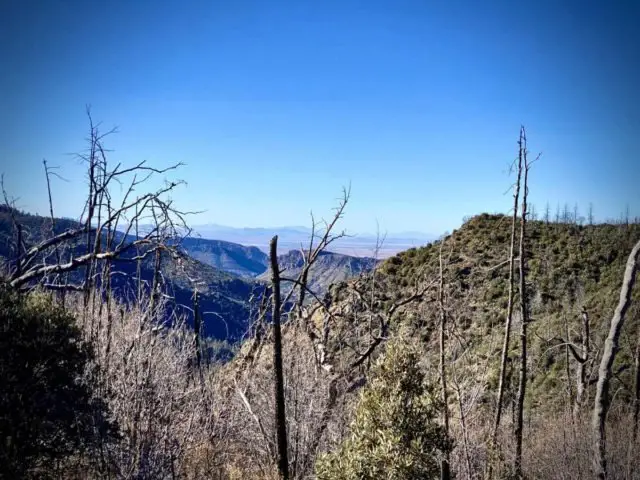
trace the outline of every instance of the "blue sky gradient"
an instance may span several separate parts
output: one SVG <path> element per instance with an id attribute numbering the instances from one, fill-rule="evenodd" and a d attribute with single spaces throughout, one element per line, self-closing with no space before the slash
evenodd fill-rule
<path id="1" fill-rule="evenodd" d="M 636 144 L 640 131 L 640 2 L 562 1 L 487 2 L 465 1 L 373 1 L 273 2 L 4 0 L 0 5 L 0 171 L 4 171 L 6 186 L 25 210 L 44 213 L 48 207 L 41 162 L 44 157 L 70 182 L 53 182 L 56 213 L 75 218 L 82 208 L 83 170 L 69 153 L 82 151 L 87 130 L 85 104 L 91 104 L 94 118 L 120 130 L 107 141 L 113 161 L 129 164 L 145 159 L 159 166 L 181 161 L 187 164 L 177 175 L 189 184 L 174 195 L 175 202 L 189 210 L 207 210 L 191 222 L 247 226 L 306 225 L 309 211 L 327 214 L 342 186 L 352 183 L 352 201 L 343 225 L 353 232 L 375 231 L 377 220 L 382 230 L 438 233 L 458 227 L 464 215 L 510 209 L 508 166 L 516 153 L 519 124 L 527 126 L 530 150 L 544 154 L 531 173 L 531 199 L 536 206 L 577 203 L 584 212 L 592 201 L 598 219 L 619 217 L 628 204 L 633 215 L 640 215 L 640 161 Z"/>

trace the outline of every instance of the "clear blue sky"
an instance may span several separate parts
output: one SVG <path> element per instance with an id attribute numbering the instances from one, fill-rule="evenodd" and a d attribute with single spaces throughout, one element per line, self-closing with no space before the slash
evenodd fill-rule
<path id="1" fill-rule="evenodd" d="M 640 2 L 564 1 L 479 2 L 475 1 L 291 1 L 287 2 L 3 0 L 0 6 L 0 168 L 5 174 L 7 187 L 23 209 L 44 213 L 47 203 L 41 160 L 60 166 L 69 183 L 53 182 L 57 214 L 77 217 L 82 205 L 83 174 L 68 153 L 82 151 L 87 130 L 84 106 L 91 103 L 94 117 L 121 131 L 108 141 L 113 160 L 131 164 L 144 158 L 159 166 L 183 160 L 188 165 L 177 175 L 189 183 L 173 197 L 185 209 L 208 210 L 192 222 L 246 226 L 307 225 L 309 211 L 326 212 L 344 184 L 352 183 L 352 201 L 344 225 L 353 232 L 375 231 L 376 219 L 389 232 L 411 230 L 438 233 L 457 227 L 466 214 L 509 210 L 507 166 L 515 155 L 519 124 L 528 128 L 530 150 L 544 153 L 531 175 L 531 198 L 540 211 L 546 202 L 578 204 L 584 211 L 591 201 L 598 217 L 618 217 L 628 203 L 633 214 L 640 215 L 639 179 L 640 92 Z"/>

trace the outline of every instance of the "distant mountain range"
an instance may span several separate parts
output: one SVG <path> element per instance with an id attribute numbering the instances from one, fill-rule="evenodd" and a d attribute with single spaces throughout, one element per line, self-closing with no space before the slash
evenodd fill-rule
<path id="1" fill-rule="evenodd" d="M 192 311 L 194 282 L 198 284 L 200 306 L 203 314 L 203 332 L 205 336 L 233 341 L 240 339 L 246 333 L 250 319 L 250 296 L 264 288 L 264 283 L 237 276 L 188 256 L 181 269 L 176 268 L 172 262 L 164 261 L 161 267 L 166 290 L 174 298 L 177 311 L 185 314 L 192 325 L 193 316 Z M 117 296 L 124 302 L 131 300 L 137 288 L 137 279 L 136 264 L 128 262 L 114 262 L 112 270 L 121 274 L 112 276 L 112 285 Z M 18 221 L 23 226 L 27 248 L 49 237 L 50 219 L 18 211 L 14 211 Z M 13 258 L 11 213 L 7 207 L 0 206 L 0 260 Z M 153 261 L 151 256 L 141 264 L 141 280 L 149 286 L 153 280 Z M 72 220 L 56 219 L 55 235 L 70 229 L 82 228 L 81 224 Z M 70 275 L 69 282 L 80 283 L 85 271 L 81 268 Z M 85 252 L 85 247 L 76 242 L 69 245 L 75 256 Z M 135 251 L 131 251 L 124 257 L 135 255 Z"/>
<path id="2" fill-rule="evenodd" d="M 226 241 L 187 237 L 182 241 L 181 246 L 190 257 L 217 269 L 245 278 L 254 278 L 268 282 L 270 278 L 269 259 L 267 254 L 258 248 L 253 246 L 249 247 Z M 371 270 L 377 262 L 371 257 L 356 257 L 328 251 L 322 251 L 310 272 L 309 288 L 321 296 L 332 283 L 338 282 Z M 299 275 L 304 265 L 302 250 L 291 250 L 278 256 L 279 265 L 283 270 L 283 275 L 293 279 Z"/>
<path id="3" fill-rule="evenodd" d="M 251 246 L 245 246 L 232 242 L 220 240 L 189 237 L 185 237 L 181 244 L 182 248 L 193 258 L 201 262 L 229 273 L 243 277 L 255 277 L 261 274 L 267 270 L 269 260 L 267 254 L 258 248 Z"/>
<path id="4" fill-rule="evenodd" d="M 246 246 L 223 240 L 188 237 L 183 239 L 180 247 L 187 256 L 181 268 L 168 261 L 163 262 L 162 272 L 166 288 L 175 301 L 176 308 L 187 316 L 192 324 L 193 289 L 197 285 L 204 322 L 204 336 L 236 341 L 247 331 L 251 317 L 251 296 L 257 298 L 269 281 L 269 259 L 265 252 L 254 246 Z M 331 252 L 322 252 L 310 273 L 309 287 L 321 297 L 332 283 L 345 280 L 373 268 L 376 263 L 372 258 L 355 257 Z M 115 275 L 112 284 L 119 298 L 126 301 L 131 298 L 137 284 L 135 263 L 115 262 L 112 267 L 122 275 Z M 51 224 L 48 218 L 15 211 L 18 221 L 25 226 L 27 248 L 42 241 Z M 9 209 L 0 206 L 0 260 L 12 258 L 12 226 Z M 280 267 L 284 269 L 284 276 L 294 278 L 299 274 L 303 265 L 302 253 L 297 249 L 279 256 Z M 153 273 L 152 261 L 150 256 L 141 266 L 141 276 L 143 281 L 151 285 Z M 72 220 L 57 219 L 55 233 L 60 233 L 68 229 L 81 228 L 80 224 Z M 72 243 L 71 248 L 76 256 L 85 251 L 82 245 Z M 269 236 L 271 232 L 265 229 L 251 229 L 263 231 L 263 236 Z M 292 244 L 293 231 L 289 229 L 290 237 L 283 236 Z M 77 271 L 75 280 L 82 280 L 82 271 Z M 305 230 L 300 228 L 296 233 L 301 236 Z"/>
<path id="5" fill-rule="evenodd" d="M 309 282 L 308 286 L 317 296 L 322 296 L 332 284 L 340 282 L 367 272 L 373 269 L 377 263 L 375 259 L 368 257 L 355 257 L 327 251 L 323 251 L 319 255 L 309 272 Z M 279 265 L 283 271 L 282 276 L 288 278 L 297 278 L 304 266 L 303 252 L 299 250 L 292 250 L 287 253 L 279 256 Z M 268 281 L 270 277 L 270 271 L 268 270 L 257 278 Z M 291 283 L 284 287 L 290 287 Z"/>
<path id="6" fill-rule="evenodd" d="M 299 226 L 288 226 L 268 228 L 238 228 L 212 224 L 192 226 L 194 235 L 204 238 L 221 240 L 247 246 L 254 246 L 266 252 L 270 241 L 274 235 L 278 234 L 279 253 L 285 253 L 291 250 L 298 250 L 302 248 L 307 248 L 311 232 L 310 228 Z M 438 236 L 419 232 L 404 232 L 395 234 L 387 234 L 378 253 L 378 258 L 385 258 L 413 247 L 423 246 L 437 238 Z M 334 252 L 352 256 L 374 256 L 378 236 L 370 234 L 358 234 L 340 239 L 332 244 L 331 248 Z"/>

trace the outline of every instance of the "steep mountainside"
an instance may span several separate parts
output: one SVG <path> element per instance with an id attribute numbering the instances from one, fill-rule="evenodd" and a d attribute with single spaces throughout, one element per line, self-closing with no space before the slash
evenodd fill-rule
<path id="1" fill-rule="evenodd" d="M 181 244 L 181 248 L 191 257 L 201 262 L 226 272 L 243 277 L 256 277 L 259 281 L 270 282 L 270 276 L 268 255 L 256 247 L 249 247 L 226 241 L 186 237 Z M 309 281 L 309 286 L 317 295 L 323 295 L 330 285 L 364 273 L 370 271 L 375 264 L 375 260 L 367 257 L 355 257 L 332 252 L 322 252 L 310 272 Z M 292 250 L 287 253 L 279 256 L 279 263 L 286 277 L 296 278 L 304 264 L 302 253 L 298 250 Z M 292 286 L 289 282 L 282 285 L 285 290 Z"/>
<path id="2" fill-rule="evenodd" d="M 403 333 L 422 338 L 427 364 L 437 365 L 439 312 L 437 300 L 439 262 L 441 247 L 444 267 L 445 303 L 451 325 L 447 337 L 448 346 L 447 361 L 451 369 L 481 392 L 480 401 L 492 406 L 498 382 L 499 365 L 508 295 L 508 261 L 511 218 L 503 216 L 482 214 L 471 219 L 445 239 L 417 249 L 410 249 L 386 260 L 376 271 L 373 300 L 377 310 L 410 296 L 422 285 L 430 285 L 421 300 L 407 304 L 393 316 L 389 329 L 391 334 Z M 618 297 L 625 263 L 634 243 L 640 239 L 640 225 L 602 225 L 586 226 L 537 222 L 529 222 L 527 291 L 530 299 L 532 320 L 529 330 L 529 387 L 526 405 L 534 411 L 536 407 L 555 408 L 566 402 L 566 386 L 574 388 L 576 364 L 568 355 L 565 345 L 567 340 L 579 345 L 582 337 L 581 310 L 586 310 L 591 324 L 590 340 L 595 352 L 600 353 Z M 331 289 L 329 309 L 335 322 L 330 338 L 335 349 L 346 342 L 357 346 L 362 322 L 367 322 L 369 317 L 357 314 L 362 311 L 363 289 L 373 287 L 361 279 L 340 284 Z M 612 388 L 620 400 L 633 396 L 634 355 L 640 328 L 640 288 L 636 287 L 633 306 L 629 312 L 616 365 L 617 375 Z M 519 314 L 515 313 L 510 354 L 512 368 L 508 372 L 508 399 L 517 388 L 517 356 L 519 352 Z M 597 376 L 598 357 L 587 366 L 588 379 Z M 326 316 L 319 309 L 314 316 L 318 328 L 325 320 Z"/>
<path id="3" fill-rule="evenodd" d="M 192 312 L 194 283 L 197 283 L 200 299 L 200 306 L 203 316 L 203 335 L 215 338 L 235 341 L 247 332 L 250 316 L 250 296 L 262 289 L 263 285 L 258 282 L 241 278 L 187 256 L 179 266 L 165 258 L 162 267 L 162 276 L 166 289 L 174 300 L 176 309 L 180 312 L 186 314 L 189 322 L 193 322 Z M 27 247 L 36 244 L 51 235 L 51 223 L 49 218 L 15 211 L 18 222 L 24 227 L 23 237 Z M 112 275 L 112 284 L 119 298 L 125 301 L 129 300 L 137 289 L 137 275 L 135 263 L 125 262 L 113 262 L 113 270 L 121 274 Z M 12 222 L 9 209 L 3 206 L 0 210 L 0 261 L 14 258 L 13 247 L 14 243 Z M 153 264 L 152 257 L 148 257 L 141 265 L 141 277 L 143 284 L 151 285 L 153 276 Z M 60 233 L 68 229 L 82 227 L 76 221 L 56 218 L 55 233 Z M 74 245 L 70 246 L 76 254 L 85 252 L 84 245 Z M 83 279 L 83 269 L 75 272 L 70 281 Z M 134 256 L 136 251 L 131 251 L 127 256 Z"/>
<path id="4" fill-rule="evenodd" d="M 187 237 L 182 241 L 181 246 L 191 257 L 201 262 L 232 274 L 244 277 L 255 277 L 265 272 L 268 268 L 269 261 L 266 253 L 256 247 L 246 246 L 221 240 L 213 240 L 201 238 Z"/>
<path id="5" fill-rule="evenodd" d="M 355 257 L 327 251 L 322 251 L 310 271 L 309 280 L 309 288 L 319 296 L 323 295 L 331 285 L 365 273 L 371 271 L 376 263 L 375 259 L 367 257 Z M 295 278 L 300 274 L 304 264 L 304 259 L 300 250 L 292 250 L 287 253 L 278 257 L 280 267 L 283 271 L 283 276 L 290 278 Z M 257 278 L 268 281 L 271 274 L 267 271 Z"/>

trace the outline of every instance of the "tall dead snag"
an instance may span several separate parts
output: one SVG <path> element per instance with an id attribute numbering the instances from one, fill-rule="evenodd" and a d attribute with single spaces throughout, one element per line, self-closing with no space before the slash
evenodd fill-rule
<path id="1" fill-rule="evenodd" d="M 293 282 L 297 286 L 299 291 L 296 311 L 298 316 L 302 317 L 302 308 L 305 302 L 305 298 L 307 293 L 315 297 L 315 293 L 308 288 L 308 279 L 310 270 L 322 252 L 326 250 L 333 242 L 347 236 L 346 231 L 343 230 L 334 235 L 335 226 L 343 217 L 345 209 L 349 201 L 350 195 L 350 187 L 343 189 L 341 197 L 338 204 L 334 209 L 334 214 L 331 221 L 323 220 L 317 223 L 312 212 L 311 217 L 311 231 L 308 248 L 306 252 L 302 251 L 303 265 L 302 269 L 297 279 L 281 279 L 285 281 Z M 293 293 L 293 289 L 289 292 Z"/>
<path id="2" fill-rule="evenodd" d="M 249 370 L 259 356 L 266 337 L 266 326 L 263 320 L 266 315 L 267 303 L 275 298 L 279 300 L 279 308 L 272 304 L 270 309 L 276 308 L 281 314 L 274 314 L 274 338 L 277 318 L 279 325 L 283 318 L 288 320 L 289 332 L 303 332 L 310 341 L 313 351 L 315 365 L 319 367 L 327 377 L 327 397 L 314 408 L 320 409 L 321 420 L 315 425 L 302 425 L 296 417 L 297 407 L 296 400 L 292 404 L 286 419 L 283 412 L 281 422 L 276 420 L 276 429 L 281 429 L 274 436 L 268 434 L 261 419 L 251 406 L 250 400 L 243 389 L 238 386 L 237 391 L 245 407 L 256 423 L 273 458 L 278 458 L 279 467 L 281 459 L 276 452 L 277 448 L 273 440 L 279 443 L 280 435 L 287 434 L 287 447 L 280 450 L 287 452 L 287 474 L 292 478 L 299 478 L 301 472 L 310 472 L 325 430 L 328 426 L 345 388 L 337 385 L 348 376 L 348 372 L 359 367 L 359 362 L 350 369 L 338 369 L 333 363 L 327 348 L 330 332 L 330 324 L 335 318 L 330 312 L 327 300 L 319 297 L 309 285 L 310 271 L 322 253 L 335 241 L 347 235 L 345 231 L 336 231 L 337 224 L 343 215 L 350 197 L 350 189 L 344 188 L 341 196 L 330 220 L 317 220 L 312 216 L 312 232 L 308 243 L 302 248 L 303 266 L 300 274 L 290 278 L 283 276 L 279 268 L 275 250 L 271 254 L 271 265 L 272 273 L 278 272 L 277 282 L 279 286 L 286 282 L 293 285 L 286 294 L 272 290 L 262 295 L 262 303 L 257 320 L 254 324 L 255 333 L 241 363 L 236 379 L 251 377 Z M 317 327 L 313 320 L 313 315 L 319 311 L 326 313 L 321 326 Z M 280 362 L 283 369 L 303 359 L 291 358 L 287 365 L 282 365 L 284 361 L 280 353 Z M 292 378 L 288 394 L 297 395 L 295 383 L 296 378 Z M 368 351 L 363 354 L 364 360 L 372 351 Z M 284 420 L 289 421 L 289 428 L 285 428 Z M 300 428 L 311 428 L 301 434 Z M 302 441 L 302 435 L 309 440 Z M 312 298 L 313 302 L 305 301 Z M 282 351 L 282 345 L 277 350 Z"/>
<path id="3" fill-rule="evenodd" d="M 50 175 L 52 174 L 51 169 L 47 164 L 47 160 L 43 159 L 47 188 L 49 207 L 50 218 L 51 222 L 50 229 L 50 235 L 54 237 L 56 228 L 54 213 L 52 195 L 51 188 Z M 55 260 L 57 264 L 61 263 L 61 259 L 59 249 L 56 244 L 54 251 L 55 255 Z M 64 308 L 65 302 L 65 292 L 66 291 L 62 290 L 60 300 L 61 300 L 61 304 Z"/>
<path id="4" fill-rule="evenodd" d="M 514 432 L 516 444 L 516 449 L 514 471 L 517 478 L 523 478 L 522 469 L 522 446 L 524 411 L 524 401 L 526 393 L 527 373 L 527 326 L 529 322 L 528 296 L 526 289 L 526 228 L 527 220 L 528 174 L 530 164 L 527 159 L 527 145 L 525 128 L 521 127 L 519 144 L 520 148 L 519 159 L 519 164 L 524 173 L 522 208 L 520 226 L 519 261 L 519 288 L 521 323 L 521 330 L 520 337 L 521 341 L 520 364 L 519 382 L 516 407 L 516 423 Z"/>
<path id="5" fill-rule="evenodd" d="M 510 341 L 510 334 L 512 322 L 514 288 L 515 250 L 516 227 L 520 192 L 520 188 L 522 168 L 522 152 L 521 149 L 517 161 L 517 177 L 515 185 L 511 232 L 509 263 L 509 285 L 507 310 L 505 322 L 504 337 L 501 359 L 498 390 L 498 396 L 491 440 L 491 447 L 496 448 L 498 432 L 502 416 L 507 364 Z"/>
<path id="6" fill-rule="evenodd" d="M 327 249 L 332 243 L 348 235 L 344 230 L 334 233 L 336 225 L 343 217 L 345 209 L 350 199 L 350 188 L 343 188 L 342 195 L 334 209 L 334 215 L 330 221 L 323 220 L 317 223 L 312 213 L 311 233 L 307 252 L 301 252 L 304 264 L 301 271 L 297 278 L 291 278 L 281 277 L 281 281 L 295 284 L 286 296 L 283 303 L 288 303 L 297 287 L 298 297 L 295 307 L 295 312 L 297 319 L 302 325 L 313 345 L 317 363 L 324 368 L 330 370 L 326 357 L 326 335 L 328 331 L 319 332 L 311 320 L 313 310 L 305 312 L 303 308 L 307 294 L 316 300 L 318 308 L 325 308 L 324 301 L 318 297 L 316 293 L 309 288 L 308 281 L 309 273 L 321 253 Z"/>
<path id="7" fill-rule="evenodd" d="M 201 339 L 202 323 L 197 286 L 194 291 L 193 300 L 194 328 L 194 344 L 196 356 L 196 363 L 201 390 L 204 391 L 204 374 L 202 366 L 202 344 Z"/>
<path id="8" fill-rule="evenodd" d="M 582 325 L 581 354 L 579 357 L 574 350 L 574 356 L 578 362 L 577 377 L 577 386 L 574 410 L 574 414 L 578 415 L 585 400 L 586 387 L 587 383 L 587 365 L 590 359 L 590 326 L 588 312 L 583 308 L 581 313 Z"/>
<path id="9" fill-rule="evenodd" d="M 597 478 L 603 480 L 607 478 L 606 446 L 606 436 L 605 427 L 609 404 L 608 394 L 612 372 L 612 367 L 619 348 L 619 337 L 624 324 L 625 316 L 631 301 L 632 290 L 635 282 L 638 262 L 640 255 L 640 240 L 632 250 L 627 261 L 621 288 L 619 302 L 614 312 L 610 325 L 610 330 L 604 345 L 604 349 L 600 364 L 592 420 L 592 425 L 594 440 L 594 471 Z"/>
<path id="10" fill-rule="evenodd" d="M 282 353 L 281 325 L 280 324 L 281 307 L 280 288 L 280 274 L 277 255 L 277 243 L 278 237 L 277 235 L 272 238 L 270 245 L 270 259 L 272 275 L 273 307 L 273 316 L 274 346 L 273 353 L 275 381 L 275 403 L 276 407 L 275 418 L 277 441 L 277 452 L 278 468 L 281 478 L 285 480 L 289 479 L 289 470 L 288 459 L 285 404 Z"/>
<path id="11" fill-rule="evenodd" d="M 13 200 L 10 200 L 4 185 L 4 176 L 3 173 L 0 177 L 0 185 L 3 194 L 5 205 L 10 215 L 12 223 L 12 229 L 15 236 L 15 242 L 13 246 L 15 258 L 15 263 L 12 268 L 10 264 L 10 273 L 13 272 L 12 275 L 17 276 L 21 275 L 23 268 L 20 260 L 26 248 L 23 236 L 23 228 L 17 219 L 15 206 Z"/>
<path id="12" fill-rule="evenodd" d="M 442 249 L 444 242 L 444 238 L 440 244 L 439 259 L 439 280 L 438 299 L 440 318 L 439 347 L 439 357 L 440 377 L 442 393 L 443 411 L 443 425 L 445 432 L 446 438 L 449 438 L 449 409 L 445 360 L 445 336 L 447 316 L 444 300 L 444 279 L 443 268 Z M 450 454 L 448 448 L 444 453 L 441 465 L 441 480 L 449 480 L 451 476 L 450 471 Z"/>
<path id="13" fill-rule="evenodd" d="M 23 247 L 17 259 L 17 266 L 9 277 L 9 284 L 15 288 L 29 288 L 37 284 L 47 289 L 80 291 L 85 293 L 84 304 L 86 313 L 90 295 L 96 285 L 109 285 L 102 277 L 100 266 L 114 261 L 136 263 L 159 251 L 174 252 L 182 231 L 187 231 L 185 216 L 190 213 L 177 210 L 169 196 L 182 181 L 167 181 L 156 190 L 136 196 L 137 190 L 153 176 L 165 174 L 180 167 L 181 162 L 162 169 L 150 167 L 143 161 L 131 167 L 124 167 L 120 164 L 110 167 L 102 140 L 115 129 L 102 134 L 89 115 L 90 131 L 88 153 L 78 156 L 87 166 L 89 189 L 85 205 L 77 228 L 70 228 L 59 234 L 53 234 L 27 249 Z M 61 246 L 68 246 L 70 258 L 50 263 L 46 259 Z M 154 223 L 141 235 L 131 238 L 132 228 L 141 220 L 148 221 L 151 217 Z M 74 284 L 60 283 L 65 274 L 83 269 L 82 282 Z M 115 205 L 111 191 L 116 183 L 121 192 L 121 202 Z M 134 256 L 131 252 L 141 252 Z"/>
<path id="14" fill-rule="evenodd" d="M 565 365 L 567 385 L 567 405 L 574 404 L 575 406 L 575 399 L 573 393 L 573 388 L 571 382 L 571 373 L 570 352 L 570 348 L 568 340 L 562 342 L 565 344 Z M 566 315 L 563 315 L 564 327 L 564 333 L 567 339 L 570 339 L 570 334 L 568 321 Z"/>

